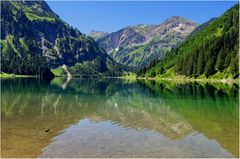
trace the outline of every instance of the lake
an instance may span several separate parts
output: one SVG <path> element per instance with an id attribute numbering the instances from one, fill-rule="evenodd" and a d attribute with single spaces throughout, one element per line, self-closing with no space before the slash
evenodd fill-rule
<path id="1" fill-rule="evenodd" d="M 145 81 L 128 81 L 117 79 L 76 79 L 55 78 L 51 81 L 46 81 L 36 78 L 18 78 L 14 79 L 1 79 L 1 139 L 2 157 L 81 157 L 195 157 L 239 157 L 239 102 L 238 98 L 239 94 L 239 87 L 237 84 L 207 83 L 181 83 Z"/>

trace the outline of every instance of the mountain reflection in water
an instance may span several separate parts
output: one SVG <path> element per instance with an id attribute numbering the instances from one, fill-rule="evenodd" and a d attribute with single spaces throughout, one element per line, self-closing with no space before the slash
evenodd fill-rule
<path id="1" fill-rule="evenodd" d="M 234 84 L 208 83 L 187 83 L 179 84 L 168 82 L 138 81 L 133 82 L 113 79 L 72 79 L 56 78 L 49 82 L 34 78 L 24 78 L 22 79 L 1 79 L 2 91 L 1 103 L 2 129 L 2 157 L 118 157 L 235 157 L 239 156 L 238 117 L 238 85 Z M 45 131 L 49 128 L 49 132 Z"/>

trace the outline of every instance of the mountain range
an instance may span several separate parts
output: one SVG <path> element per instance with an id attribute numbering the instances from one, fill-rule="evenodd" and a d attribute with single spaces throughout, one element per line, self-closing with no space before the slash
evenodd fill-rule
<path id="1" fill-rule="evenodd" d="M 177 16 L 173 16 L 158 25 L 146 25 L 142 24 L 134 26 L 129 26 L 117 31 L 104 36 L 101 38 L 97 38 L 97 42 L 102 48 L 106 50 L 111 57 L 118 62 L 125 65 L 134 66 L 145 66 L 149 64 L 153 59 L 159 59 L 163 58 L 166 52 L 171 49 L 174 48 L 184 40 L 198 25 L 198 24 L 191 21 L 183 17 Z"/>

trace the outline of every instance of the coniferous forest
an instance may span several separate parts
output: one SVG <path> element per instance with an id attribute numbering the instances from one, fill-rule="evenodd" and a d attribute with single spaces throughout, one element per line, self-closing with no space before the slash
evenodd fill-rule
<path id="1" fill-rule="evenodd" d="M 221 16 L 208 22 L 205 24 L 203 24 L 191 34 L 189 36 L 185 41 L 176 48 L 172 49 L 166 56 L 164 59 L 152 61 L 149 66 L 142 69 L 138 72 L 138 76 L 155 77 L 157 76 L 162 77 L 173 77 L 179 75 L 183 75 L 196 78 L 200 78 L 204 77 L 207 78 L 211 77 L 216 78 L 238 78 L 239 74 L 239 5 L 235 5 L 235 6 L 226 12 Z"/>

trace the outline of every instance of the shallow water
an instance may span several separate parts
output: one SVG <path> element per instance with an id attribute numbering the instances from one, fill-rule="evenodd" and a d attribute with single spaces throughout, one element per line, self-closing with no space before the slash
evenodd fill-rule
<path id="1" fill-rule="evenodd" d="M 134 82 L 112 79 L 93 80 L 89 79 L 71 79 L 56 78 L 49 82 L 34 78 L 26 78 L 22 79 L 1 79 L 2 92 L 1 101 L 1 127 L 2 157 L 122 157 L 231 157 L 235 157 L 239 156 L 238 118 L 239 114 L 238 97 L 238 85 L 234 84 L 230 85 L 217 83 L 213 84 L 203 83 L 174 84 L 169 82 L 150 82 L 138 81 Z"/>

